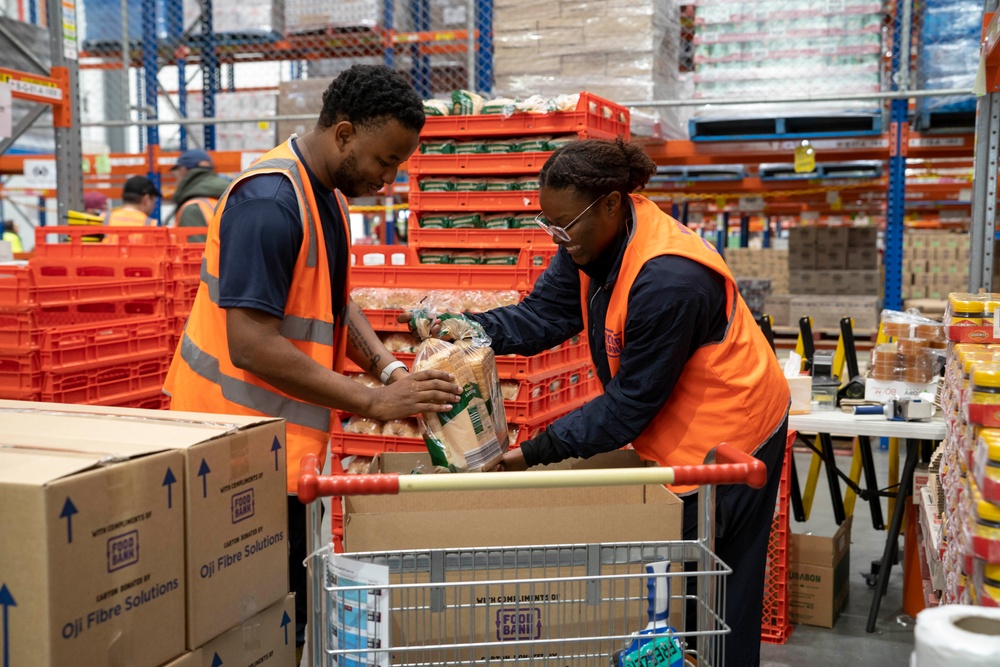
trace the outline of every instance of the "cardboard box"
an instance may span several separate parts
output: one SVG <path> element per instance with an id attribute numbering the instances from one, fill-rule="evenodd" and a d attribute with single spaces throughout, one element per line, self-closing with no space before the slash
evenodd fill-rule
<path id="1" fill-rule="evenodd" d="M 295 650 L 294 595 L 290 594 L 281 600 L 211 640 L 199 649 L 201 660 L 198 667 L 210 667 L 214 665 L 245 667 L 268 664 L 280 666 L 291 666 L 295 664 Z"/>
<path id="2" fill-rule="evenodd" d="M 680 501 L 662 486 L 629 486 L 604 489 L 597 495 L 590 489 L 544 489 L 524 491 L 496 491 L 486 495 L 463 492 L 429 493 L 406 496 L 358 496 L 345 498 L 345 547 L 348 551 L 499 546 L 678 539 L 682 519 Z M 585 469 L 631 467 L 643 465 L 633 451 L 616 451 L 583 460 L 574 460 L 538 469 Z M 432 470 L 428 454 L 386 453 L 373 459 L 371 471 L 409 473 L 420 465 Z M 537 520 L 525 521 L 522 514 L 527 508 Z"/>
<path id="3" fill-rule="evenodd" d="M 789 584 L 789 604 L 790 620 L 794 623 L 830 628 L 834 626 L 848 599 L 850 572 L 850 538 L 851 516 L 829 537 L 792 533 L 790 543 Z"/>
<path id="4" fill-rule="evenodd" d="M 849 246 L 853 248 L 873 248 L 877 245 L 878 229 L 875 227 L 851 227 L 849 230 Z"/>
<path id="5" fill-rule="evenodd" d="M 847 246 L 817 246 L 816 257 L 816 268 L 822 270 L 842 270 L 847 268 Z"/>
<path id="6" fill-rule="evenodd" d="M 789 255 L 800 253 L 802 249 L 815 246 L 817 242 L 817 234 L 818 228 L 810 226 L 796 226 L 789 229 Z"/>
<path id="7" fill-rule="evenodd" d="M 879 254 L 876 248 L 874 246 L 861 248 L 853 247 L 849 248 L 847 255 L 847 268 L 853 270 L 874 270 L 878 268 Z"/>
<path id="8" fill-rule="evenodd" d="M 865 384 L 865 400 L 885 403 L 890 400 L 905 398 L 919 399 L 919 394 L 926 392 L 934 393 L 936 389 L 936 380 L 927 384 L 919 383 L 911 383 L 900 381 L 877 380 L 867 377 Z"/>
<path id="9" fill-rule="evenodd" d="M 774 326 L 786 327 L 791 325 L 791 315 L 790 308 L 792 295 L 788 294 L 769 294 L 765 298 L 764 312 L 772 317 L 774 322 Z"/>
<path id="10" fill-rule="evenodd" d="M 105 455 L 23 448 L 9 428 L 6 414 L 0 444 L 0 602 L 3 606 L 4 655 L 15 665 L 106 665 L 112 655 L 121 664 L 154 667 L 184 651 L 185 570 L 183 545 L 185 500 L 181 491 L 185 477 L 183 457 L 177 452 L 163 452 L 147 456 L 133 456 L 127 448 L 110 446 Z M 44 441 L 46 428 L 36 422 L 34 434 Z M 52 439 L 53 446 L 69 450 L 69 444 Z"/>
<path id="11" fill-rule="evenodd" d="M 174 473 L 178 483 L 169 489 L 186 514 L 185 553 L 187 589 L 187 648 L 194 649 L 288 594 L 287 560 L 288 556 L 284 421 L 270 418 L 5 401 L 0 401 L 0 418 L 5 426 L 3 440 L 15 445 L 53 450 L 66 449 L 100 455 L 149 455 L 174 450 L 181 454 L 181 469 Z M 163 492 L 163 474 L 155 487 Z"/>
<path id="12" fill-rule="evenodd" d="M 162 666 L 163 667 L 203 667 L 203 657 L 200 649 L 192 652 L 187 652 Z"/>
<path id="13" fill-rule="evenodd" d="M 660 485 L 585 489 L 538 489 L 477 494 L 465 492 L 427 493 L 408 496 L 361 496 L 345 498 L 345 547 L 349 552 L 403 549 L 466 548 L 677 540 L 681 537 L 682 502 Z M 477 588 L 475 605 L 441 623 L 429 623 L 425 611 L 393 611 L 393 647 L 457 641 L 492 641 L 513 636 L 527 638 L 509 618 L 511 614 L 530 613 L 530 639 L 565 639 L 599 636 L 614 617 L 616 627 L 644 627 L 645 604 L 628 603 L 621 598 L 645 599 L 645 580 L 633 579 L 627 584 L 622 580 L 609 580 L 600 586 L 603 601 L 578 614 L 564 600 L 584 598 L 586 587 L 571 583 L 538 584 L 530 589 L 514 584 Z M 586 576 L 586 567 L 581 563 L 566 564 L 556 575 L 554 568 L 496 568 L 479 571 L 443 572 L 444 581 L 500 580 L 552 576 Z M 547 469 L 602 469 L 644 465 L 632 451 L 615 451 L 585 460 L 567 461 Z M 591 659 L 574 659 L 570 664 L 586 667 L 606 667 L 609 653 L 617 648 L 608 642 L 569 642 L 526 650 L 576 653 L 584 646 L 599 656 Z M 408 473 L 418 466 L 430 469 L 427 454 L 388 453 L 379 455 L 372 463 L 371 471 Z M 513 663 L 527 648 L 512 644 L 491 650 L 493 660 Z M 446 608 L 453 602 L 469 603 L 470 587 L 444 592 Z M 526 611 L 523 598 L 527 593 L 533 596 Z M 447 659 L 447 651 L 437 659 Z"/>

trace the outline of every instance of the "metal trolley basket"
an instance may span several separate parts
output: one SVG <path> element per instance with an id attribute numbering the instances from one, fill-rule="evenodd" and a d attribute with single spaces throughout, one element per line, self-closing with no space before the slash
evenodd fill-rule
<path id="1" fill-rule="evenodd" d="M 320 475 L 316 456 L 304 457 L 299 482 L 299 497 L 307 506 L 311 555 L 308 562 L 310 620 L 307 638 L 308 654 L 314 667 L 351 667 L 498 664 L 508 662 L 561 666 L 618 665 L 617 654 L 654 617 L 654 589 L 662 605 L 669 604 L 668 621 L 676 641 L 672 656 L 659 655 L 660 660 L 621 662 L 630 665 L 679 665 L 718 666 L 724 664 L 724 635 L 731 631 L 724 622 L 725 578 L 732 570 L 713 553 L 714 519 L 714 485 L 744 483 L 760 489 L 767 475 L 763 463 L 725 444 L 709 453 L 704 466 L 452 475 Z M 699 537 L 690 541 L 579 544 L 416 550 L 335 554 L 320 533 L 319 497 L 435 491 L 518 489 L 626 485 L 630 484 L 698 485 Z M 358 569 L 381 573 L 377 584 L 359 575 Z M 670 563 L 651 573 L 645 566 L 656 561 Z"/>

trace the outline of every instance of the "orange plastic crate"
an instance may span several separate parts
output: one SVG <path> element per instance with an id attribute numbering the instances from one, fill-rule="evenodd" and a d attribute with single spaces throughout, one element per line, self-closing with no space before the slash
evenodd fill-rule
<path id="1" fill-rule="evenodd" d="M 408 233 L 408 243 L 415 248 L 480 249 L 503 249 L 520 248 L 528 246 L 554 246 L 552 239 L 545 231 L 537 227 L 513 229 L 422 229 L 418 227 L 411 227 Z"/>
<path id="2" fill-rule="evenodd" d="M 35 285 L 40 286 L 51 285 L 55 286 L 78 282 L 109 282 L 136 279 L 147 279 L 160 278 L 168 280 L 173 278 L 174 266 L 165 260 L 152 258 L 101 258 L 96 260 L 88 258 L 60 258 L 40 257 L 31 261 L 30 265 Z"/>
<path id="3" fill-rule="evenodd" d="M 478 265 L 421 265 L 414 250 L 406 246 L 359 246 L 352 246 L 352 261 L 351 275 L 352 287 L 386 287 L 403 286 L 408 288 L 447 289 L 463 288 L 487 290 L 530 290 L 556 252 L 556 246 L 527 248 L 520 249 L 518 264 L 514 266 Z M 372 264 L 373 259 L 382 260 L 383 264 Z"/>
<path id="4" fill-rule="evenodd" d="M 549 373 L 570 364 L 590 361 L 589 348 L 586 341 L 577 337 L 576 341 L 568 341 L 554 348 L 530 357 L 525 357 L 518 355 L 504 355 L 496 357 L 498 376 L 505 380 L 520 380 L 526 377 Z M 416 354 L 396 351 L 394 358 L 406 364 L 408 368 L 412 368 Z M 365 372 L 348 358 L 345 362 L 344 373 L 360 374 Z M 377 312 L 394 312 L 392 311 L 373 311 Z"/>
<path id="5" fill-rule="evenodd" d="M 118 227 L 112 228 L 104 226 L 48 226 L 35 228 L 36 243 L 35 258 L 62 259 L 80 258 L 97 259 L 145 258 L 160 259 L 172 259 L 176 250 L 169 228 L 160 227 Z M 104 235 L 107 242 L 95 243 L 84 239 L 96 235 Z"/>
<path id="6" fill-rule="evenodd" d="M 199 278 L 200 270 L 206 244 L 204 240 L 191 241 L 192 237 L 198 238 L 207 236 L 207 228 L 201 227 L 178 227 L 170 229 L 172 241 L 175 245 L 176 251 L 174 256 L 175 268 L 174 277 L 179 278 Z"/>
<path id="7" fill-rule="evenodd" d="M 477 115 L 428 117 L 421 133 L 421 138 L 491 137 L 522 136 L 536 134 L 558 134 L 581 133 L 594 138 L 614 138 L 621 134 L 628 138 L 630 126 L 630 116 L 627 108 L 586 92 L 581 92 L 576 109 L 572 111 L 543 114 L 517 114 L 507 117 L 500 115 Z"/>
<path id="8" fill-rule="evenodd" d="M 543 415 L 549 414 L 584 397 L 589 397 L 596 393 L 598 381 L 592 367 L 580 365 L 570 369 L 547 373 L 531 378 L 522 379 L 515 399 L 504 401 L 507 420 L 518 423 L 529 423 Z"/>
<path id="9" fill-rule="evenodd" d="M 111 363 L 129 364 L 152 357 L 161 357 L 172 352 L 171 341 L 173 332 L 169 321 L 161 317 L 149 317 L 96 323 L 73 327 L 61 327 L 44 330 L 39 354 L 42 370 L 54 372 L 62 372 L 107 365 Z"/>
<path id="10" fill-rule="evenodd" d="M 537 174 L 552 152 L 525 152 L 521 153 L 476 154 L 425 154 L 415 153 L 406 161 L 409 174 L 417 176 L 432 175 L 441 176 L 482 175 L 495 175 L 500 176 Z"/>
<path id="11" fill-rule="evenodd" d="M 40 346 L 41 338 L 41 330 L 37 327 L 35 310 L 25 310 L 23 311 L 0 311 L 0 353 L 25 352 L 36 349 Z"/>
<path id="12" fill-rule="evenodd" d="M 762 611 L 761 640 L 768 643 L 781 644 L 786 642 L 792 631 L 789 608 L 790 600 L 789 584 L 790 538 L 790 508 L 791 468 L 793 464 L 793 446 L 796 436 L 796 431 L 789 431 L 786 442 L 786 451 L 779 484 L 779 488 L 773 521 L 769 539 Z"/>
<path id="13" fill-rule="evenodd" d="M 0 355 L 0 397 L 8 399 L 21 399 L 38 393 L 41 388 L 42 376 L 37 352 L 32 351 L 22 354 Z"/>
<path id="14" fill-rule="evenodd" d="M 151 316 L 168 317 L 168 311 L 166 299 L 162 296 L 157 298 L 115 300 L 80 303 L 69 303 L 40 306 L 35 311 L 38 326 L 43 328 L 61 326 L 72 326 L 81 324 L 135 317 L 146 317 Z"/>
<path id="15" fill-rule="evenodd" d="M 9 310 L 14 309 L 25 310 L 33 307 L 33 289 L 34 283 L 32 273 L 27 265 L 17 264 L 0 264 L 0 309 Z"/>
<path id="16" fill-rule="evenodd" d="M 166 356 L 137 363 L 120 363 L 81 372 L 57 373 L 44 374 L 41 392 L 41 400 L 47 402 L 105 405 L 116 405 L 118 401 L 127 400 L 140 392 L 161 388 L 169 366 L 170 358 Z"/>
<path id="17" fill-rule="evenodd" d="M 199 281 L 184 281 L 178 280 L 171 284 L 171 296 L 174 306 L 174 311 L 175 317 L 183 314 L 186 316 L 192 309 L 196 298 L 200 283 Z"/>
<path id="18" fill-rule="evenodd" d="M 119 407 L 142 409 L 161 410 L 165 410 L 169 409 L 169 397 L 164 394 L 160 388 L 139 391 L 134 395 L 120 398 L 118 402 L 114 403 L 114 406 Z"/>
<path id="19" fill-rule="evenodd" d="M 409 206 L 412 211 L 427 212 L 455 212 L 470 211 L 479 212 L 540 211 L 539 190 L 507 191 L 438 192 L 419 192 L 414 183 L 408 196 Z"/>
<path id="20" fill-rule="evenodd" d="M 166 293 L 166 280 L 142 278 L 141 279 L 86 283 L 79 282 L 52 285 L 36 286 L 33 291 L 34 300 L 40 306 L 142 299 L 164 297 Z"/>

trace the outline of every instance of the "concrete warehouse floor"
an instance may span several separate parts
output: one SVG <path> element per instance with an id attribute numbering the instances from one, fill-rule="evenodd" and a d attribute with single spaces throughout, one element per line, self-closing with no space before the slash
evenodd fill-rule
<path id="1" fill-rule="evenodd" d="M 872 560 L 881 559 L 886 532 L 873 530 L 867 505 L 858 500 L 852 527 L 850 554 L 851 562 L 849 604 L 832 630 L 801 625 L 796 626 L 785 645 L 763 645 L 761 657 L 761 667 L 842 667 L 846 665 L 890 667 L 908 667 L 913 646 L 913 619 L 902 615 L 902 564 L 893 567 L 887 593 L 881 601 L 876 632 L 867 634 L 865 628 L 874 591 L 868 587 L 862 574 L 868 571 Z M 827 536 L 833 533 L 834 520 L 825 474 L 821 474 L 809 520 L 801 524 L 792 519 L 791 530 L 797 534 L 814 530 Z M 881 483 L 888 479 L 888 452 L 879 450 L 873 440 L 875 466 Z M 803 451 L 794 454 L 800 483 L 804 483 L 810 465 L 811 453 Z M 838 466 L 843 470 L 850 470 L 850 455 L 837 456 Z M 881 504 L 886 525 L 890 521 L 884 498 Z"/>

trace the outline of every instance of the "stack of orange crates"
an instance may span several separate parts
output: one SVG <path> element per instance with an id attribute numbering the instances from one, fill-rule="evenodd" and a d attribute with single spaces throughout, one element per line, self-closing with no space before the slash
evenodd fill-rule
<path id="1" fill-rule="evenodd" d="M 173 279 L 175 247 L 166 228 L 130 228 L 99 243 L 89 242 L 94 234 L 107 230 L 82 227 L 45 227 L 36 230 L 36 250 L 29 263 L 0 265 L 0 398 L 157 409 L 165 404 L 162 386 L 173 350 L 172 307 L 167 290 Z"/>
<path id="2" fill-rule="evenodd" d="M 538 151 L 511 153 L 431 154 L 420 151 L 408 160 L 410 217 L 408 238 L 410 246 L 358 246 L 353 249 L 352 288 L 374 287 L 409 290 L 513 290 L 526 297 L 557 250 L 549 236 L 529 220 L 540 211 L 537 189 L 513 190 L 422 192 L 419 186 L 422 179 L 472 178 L 509 179 L 536 176 L 552 151 Z M 519 383 L 515 397 L 504 402 L 508 423 L 517 434 L 510 444 L 517 447 L 560 417 L 586 403 L 601 392 L 592 364 L 586 337 L 581 335 L 535 357 L 497 356 L 500 380 Z M 543 145 L 544 137 L 601 138 L 629 137 L 629 110 L 584 92 L 580 94 L 576 110 L 543 114 L 488 115 L 429 117 L 421 135 L 421 142 L 514 140 Z M 335 432 L 331 442 L 335 456 L 372 456 L 382 452 L 421 452 L 427 449 L 420 438 Z M 515 228 L 424 228 L 420 221 L 427 216 L 453 216 L 469 214 L 506 214 L 529 223 Z M 420 255 L 449 250 L 509 254 L 511 263 L 481 264 L 420 264 Z M 406 327 L 395 322 L 400 311 L 364 311 L 378 333 L 405 332 Z M 335 544 L 342 535 L 342 519 L 334 502 L 333 525 Z M 395 353 L 396 357 L 412 368 L 413 354 Z M 347 373 L 362 373 L 361 369 L 348 364 Z"/>
<path id="3" fill-rule="evenodd" d="M 201 227 L 177 227 L 170 230 L 175 247 L 173 262 L 173 279 L 168 285 L 168 297 L 172 304 L 172 319 L 171 324 L 175 338 L 179 339 L 192 309 L 199 286 L 202 261 L 204 253 L 207 228 Z"/>

